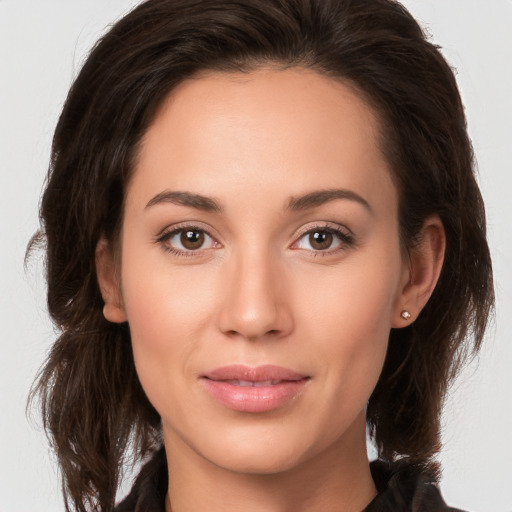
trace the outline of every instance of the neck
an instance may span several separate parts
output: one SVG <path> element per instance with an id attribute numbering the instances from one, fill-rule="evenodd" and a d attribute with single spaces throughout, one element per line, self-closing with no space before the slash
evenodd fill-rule
<path id="1" fill-rule="evenodd" d="M 175 435 L 164 434 L 169 471 L 169 491 L 166 500 L 166 512 L 221 512 L 242 510 L 246 512 L 330 512 L 360 512 L 375 496 L 377 492 L 370 472 L 366 451 L 366 440 L 363 417 L 363 427 L 357 435 L 342 439 L 336 446 L 330 446 L 322 452 L 295 465 L 290 469 L 265 474 L 243 473 L 220 467 L 205 459 Z"/>

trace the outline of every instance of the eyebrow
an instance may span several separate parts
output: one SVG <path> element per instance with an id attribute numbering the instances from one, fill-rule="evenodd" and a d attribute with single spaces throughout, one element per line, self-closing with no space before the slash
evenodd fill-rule
<path id="1" fill-rule="evenodd" d="M 350 190 L 342 189 L 328 189 L 324 190 L 314 191 L 305 195 L 290 199 L 287 207 L 289 210 L 296 211 L 304 210 L 318 207 L 331 201 L 341 199 L 354 201 L 364 206 L 369 212 L 373 214 L 373 211 L 369 203 L 360 195 Z"/>
<path id="2" fill-rule="evenodd" d="M 300 211 L 315 208 L 332 201 L 341 199 L 354 201 L 364 206 L 369 212 L 373 214 L 373 210 L 367 201 L 358 194 L 350 190 L 342 189 L 328 189 L 324 190 L 314 191 L 301 196 L 291 198 L 288 203 L 287 209 L 293 211 Z M 209 197 L 193 193 L 181 191 L 165 191 L 156 195 L 146 204 L 145 209 L 161 203 L 170 203 L 182 206 L 186 206 L 205 211 L 219 213 L 223 211 L 223 209 L 219 202 Z"/>
<path id="3" fill-rule="evenodd" d="M 215 212 L 217 213 L 222 212 L 222 208 L 218 202 L 211 198 L 198 194 L 179 191 L 164 191 L 155 196 L 146 204 L 145 209 L 149 208 L 155 205 L 163 203 L 172 203 L 177 205 L 190 207 L 209 212 Z"/>

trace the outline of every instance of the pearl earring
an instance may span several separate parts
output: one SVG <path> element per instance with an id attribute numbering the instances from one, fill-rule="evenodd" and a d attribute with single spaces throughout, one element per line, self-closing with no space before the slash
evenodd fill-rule
<path id="1" fill-rule="evenodd" d="M 403 310 L 400 315 L 404 320 L 409 320 L 411 318 L 411 314 L 407 310 Z"/>

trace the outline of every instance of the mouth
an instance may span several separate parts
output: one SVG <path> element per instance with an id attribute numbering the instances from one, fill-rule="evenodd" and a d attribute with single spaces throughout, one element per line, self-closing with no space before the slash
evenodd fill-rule
<path id="1" fill-rule="evenodd" d="M 211 397 L 224 406 L 235 411 L 257 413 L 268 412 L 282 407 L 298 398 L 312 377 L 298 373 L 286 368 L 272 365 L 266 365 L 255 367 L 251 367 L 240 365 L 232 365 L 213 370 L 202 376 L 204 387 Z"/>

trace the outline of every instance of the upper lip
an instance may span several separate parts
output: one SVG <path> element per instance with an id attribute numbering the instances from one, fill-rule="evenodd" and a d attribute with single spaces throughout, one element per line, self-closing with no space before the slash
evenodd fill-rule
<path id="1" fill-rule="evenodd" d="M 239 380 L 252 382 L 273 381 L 297 381 L 308 377 L 307 375 L 301 374 L 287 368 L 273 365 L 263 365 L 255 367 L 251 367 L 243 365 L 231 365 L 217 368 L 204 374 L 203 377 L 212 380 L 218 381 Z"/>

